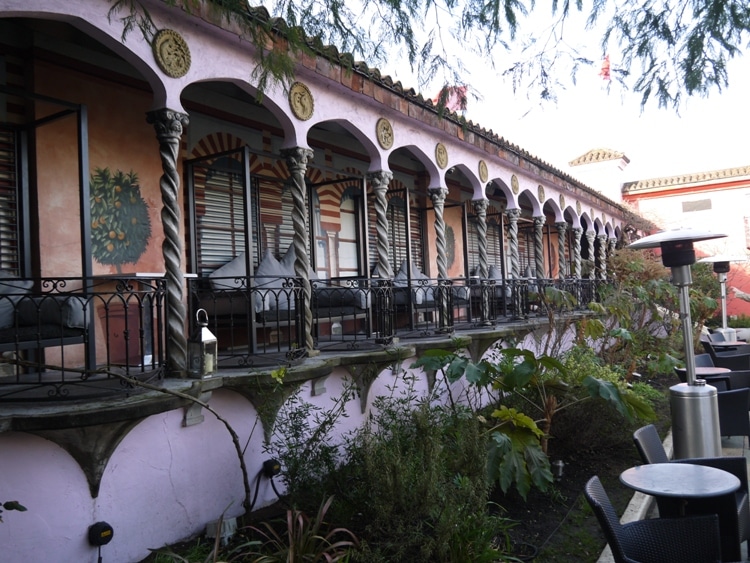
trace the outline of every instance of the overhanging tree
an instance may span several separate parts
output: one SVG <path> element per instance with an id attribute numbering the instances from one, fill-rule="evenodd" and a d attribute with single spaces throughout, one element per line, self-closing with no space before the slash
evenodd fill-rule
<path id="1" fill-rule="evenodd" d="M 361 0 L 357 3 L 344 0 L 274 0 L 265 8 L 251 7 L 246 0 L 163 0 L 166 4 L 194 11 L 206 2 L 223 18 L 240 24 L 247 39 L 259 49 L 260 63 L 253 78 L 262 93 L 272 79 L 288 84 L 292 77 L 294 56 L 305 51 L 326 52 L 329 44 L 350 55 L 350 64 L 359 57 L 374 67 L 395 55 L 403 56 L 417 73 L 420 89 L 438 79 L 448 86 L 467 83 L 462 53 L 470 52 L 512 76 L 515 88 L 535 88 L 541 98 L 555 99 L 555 91 L 573 79 L 579 67 L 595 63 L 568 39 L 586 37 L 592 42 L 599 33 L 601 58 L 612 49 L 618 50 L 620 62 L 612 65 L 611 77 L 640 94 L 642 105 L 654 99 L 661 106 L 679 107 L 686 97 L 723 89 L 728 83 L 727 61 L 742 53 L 750 30 L 750 6 L 746 0 L 554 0 L 550 4 L 533 0 Z M 142 0 L 112 0 L 111 16 L 123 19 L 125 35 L 138 27 L 148 39 L 157 31 Z M 520 54 L 509 52 L 523 38 L 526 46 Z M 543 9 L 550 19 L 537 20 Z"/>

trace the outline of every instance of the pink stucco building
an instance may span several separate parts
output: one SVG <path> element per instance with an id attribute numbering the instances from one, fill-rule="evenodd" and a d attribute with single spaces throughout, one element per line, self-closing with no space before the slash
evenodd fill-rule
<path id="1" fill-rule="evenodd" d="M 291 387 L 300 386 L 305 399 L 323 406 L 351 380 L 359 387 L 360 399 L 347 406 L 351 426 L 365 420 L 375 395 L 395 384 L 421 350 L 445 344 L 459 333 L 477 358 L 509 338 L 532 343 L 531 333 L 546 322 L 532 291 L 550 284 L 574 292 L 581 308 L 596 297 L 597 284 L 606 280 L 606 256 L 642 223 L 637 214 L 480 125 L 437 110 L 433 102 L 361 63 L 352 67 L 332 48 L 299 57 L 293 84 L 272 84 L 260 97 L 252 76 L 259 59 L 241 23 L 223 21 L 206 1 L 188 11 L 159 0 L 143 0 L 154 25 L 153 37 L 133 31 L 123 40 L 123 23 L 107 0 L 4 0 L 0 5 L 0 343 L 0 499 L 19 499 L 29 512 L 7 513 L 0 527 L 2 558 L 9 561 L 97 561 L 97 549 L 86 540 L 88 527 L 101 520 L 112 524 L 115 536 L 102 550 L 106 562 L 137 562 L 153 548 L 197 534 L 223 513 L 234 517 L 246 510 L 241 473 L 231 439 L 215 418 L 183 397 L 157 390 L 175 390 L 204 400 L 236 428 L 250 476 L 260 472 L 274 412 Z M 218 370 L 209 377 L 193 377 L 191 341 L 200 307 L 218 341 Z M 276 498 L 264 481 L 256 508 Z M 270 376 L 279 366 L 287 369 L 281 390 Z M 427 374 L 416 372 L 418 389 L 433 385 Z"/>

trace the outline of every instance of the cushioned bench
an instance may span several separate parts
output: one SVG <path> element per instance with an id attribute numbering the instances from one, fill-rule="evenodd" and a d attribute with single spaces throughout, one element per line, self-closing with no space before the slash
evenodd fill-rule
<path id="1" fill-rule="evenodd" d="M 289 329 L 293 324 L 300 328 L 301 312 L 296 309 L 302 298 L 302 290 L 294 270 L 295 254 L 292 245 L 280 261 L 267 249 L 253 276 L 246 276 L 246 258 L 243 253 L 208 276 L 208 286 L 198 290 L 196 305 L 207 311 L 210 321 L 209 327 L 224 334 L 220 341 L 230 346 L 242 346 L 254 323 L 255 327 L 271 332 L 258 333 L 259 340 L 267 338 L 279 338 L 278 331 L 284 330 L 284 338 L 297 338 L 296 333 Z M 311 308 L 315 323 L 325 323 L 342 322 L 348 319 L 361 319 L 367 316 L 370 304 L 370 291 L 366 288 L 360 288 L 360 281 L 352 277 L 319 280 L 312 270 L 309 274 L 312 293 Z"/>
<path id="2" fill-rule="evenodd" d="M 33 280 L 9 279 L 6 274 L 0 273 L 0 352 L 32 349 L 82 343 L 86 341 L 86 302 L 85 297 L 67 294 L 31 295 Z"/>

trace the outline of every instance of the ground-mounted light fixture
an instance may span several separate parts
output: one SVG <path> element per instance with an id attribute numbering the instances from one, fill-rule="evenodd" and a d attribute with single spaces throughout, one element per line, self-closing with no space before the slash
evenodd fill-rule
<path id="1" fill-rule="evenodd" d="M 684 345 L 687 381 L 670 387 L 670 400 L 675 458 L 702 457 L 717 457 L 721 455 L 721 445 L 719 429 L 717 390 L 696 377 L 693 335 L 690 313 L 689 289 L 692 284 L 691 265 L 696 262 L 694 243 L 728 236 L 704 230 L 685 228 L 659 232 L 641 239 L 629 245 L 630 249 L 649 249 L 660 248 L 663 265 L 672 269 L 672 283 L 678 287 L 680 314 Z"/>
<path id="2" fill-rule="evenodd" d="M 747 258 L 736 256 L 714 256 L 703 258 L 698 262 L 703 263 L 713 263 L 713 272 L 717 274 L 721 287 L 722 326 L 722 328 L 715 331 L 722 334 L 727 341 L 736 341 L 736 330 L 727 326 L 727 293 L 726 289 L 727 281 L 727 275 L 731 269 L 730 262 L 743 262 Z"/>

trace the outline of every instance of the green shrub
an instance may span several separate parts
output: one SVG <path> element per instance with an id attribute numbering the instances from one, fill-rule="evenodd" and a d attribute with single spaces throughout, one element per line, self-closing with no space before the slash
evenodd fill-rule
<path id="1" fill-rule="evenodd" d="M 499 554 L 491 546 L 491 540 L 500 531 L 502 519 L 490 516 L 487 505 L 489 486 L 486 472 L 487 442 L 480 422 L 467 411 L 459 408 L 452 410 L 432 406 L 425 400 L 416 405 L 407 398 L 379 397 L 374 404 L 374 415 L 370 423 L 353 436 L 347 446 L 347 463 L 340 477 L 348 485 L 342 504 L 349 514 L 355 514 L 362 527 L 360 535 L 367 543 L 367 551 L 353 556 L 354 561 L 390 561 L 465 563 L 495 560 Z"/>
<path id="2" fill-rule="evenodd" d="M 727 326 L 733 328 L 750 328 L 750 316 L 743 314 L 739 314 L 741 315 L 729 317 L 727 321 Z M 721 315 L 718 315 L 717 320 L 716 326 L 721 326 L 722 322 Z"/>

